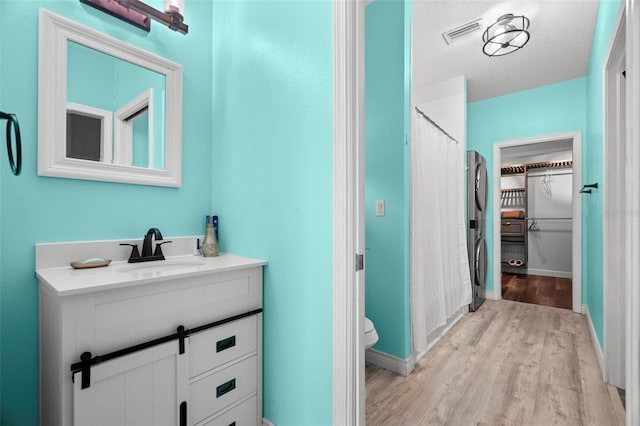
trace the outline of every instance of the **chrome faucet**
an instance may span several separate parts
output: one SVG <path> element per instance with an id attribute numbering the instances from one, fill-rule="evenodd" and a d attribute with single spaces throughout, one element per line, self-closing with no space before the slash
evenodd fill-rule
<path id="1" fill-rule="evenodd" d="M 158 228 L 150 228 L 147 232 L 143 240 L 142 250 L 142 254 L 139 253 L 137 244 L 120 243 L 123 246 L 131 246 L 132 248 L 131 254 L 128 260 L 128 263 L 132 263 L 148 261 L 164 260 L 165 258 L 161 248 L 163 244 L 171 243 L 173 241 L 163 241 L 163 236 Z M 155 251 L 153 248 L 153 243 L 155 240 Z"/>

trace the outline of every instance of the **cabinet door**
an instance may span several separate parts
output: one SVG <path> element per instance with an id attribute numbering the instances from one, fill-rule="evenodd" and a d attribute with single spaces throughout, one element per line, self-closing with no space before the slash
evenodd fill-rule
<path id="1" fill-rule="evenodd" d="M 96 365 L 91 368 L 91 386 L 81 390 L 81 372 L 74 374 L 74 391 L 73 399 L 74 425 L 116 426 L 135 425 L 181 425 L 179 405 L 188 398 L 188 351 L 180 356 L 178 352 L 178 341 L 176 340 L 146 349 Z"/>

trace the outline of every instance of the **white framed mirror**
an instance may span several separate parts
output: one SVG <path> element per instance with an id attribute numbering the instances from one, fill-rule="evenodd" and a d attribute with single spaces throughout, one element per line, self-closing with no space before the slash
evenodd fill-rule
<path id="1" fill-rule="evenodd" d="M 38 175 L 56 177 L 175 187 L 181 186 L 182 106 L 182 66 L 166 59 L 44 9 L 40 9 L 39 30 Z"/>

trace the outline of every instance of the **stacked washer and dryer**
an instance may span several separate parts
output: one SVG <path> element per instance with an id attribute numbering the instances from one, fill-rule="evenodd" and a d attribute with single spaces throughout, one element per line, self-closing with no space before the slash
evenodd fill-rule
<path id="1" fill-rule="evenodd" d="M 487 172 L 485 159 L 478 151 L 467 151 L 467 163 L 468 167 L 467 180 L 467 200 L 468 220 L 467 243 L 472 291 L 472 301 L 469 307 L 471 311 L 476 311 L 485 300 L 487 259 L 486 236 Z"/>

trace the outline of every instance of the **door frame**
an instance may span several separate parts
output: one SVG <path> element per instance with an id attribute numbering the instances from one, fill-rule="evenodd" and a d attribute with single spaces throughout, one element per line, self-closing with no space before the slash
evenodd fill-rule
<path id="1" fill-rule="evenodd" d="M 640 193 L 637 189 L 640 185 L 640 144 L 636 143 L 640 140 L 640 126 L 633 120 L 626 120 L 626 140 L 635 142 L 626 144 L 625 149 L 627 187 L 625 191 L 625 226 L 628 238 L 625 245 L 624 256 L 621 260 L 627 277 L 634 277 L 634 280 L 627 280 L 626 357 L 626 424 L 631 426 L 640 424 L 640 308 L 640 287 L 637 283 L 637 279 L 640 275 L 640 263 L 636 261 L 640 256 Z M 626 0 L 626 36 L 627 98 L 626 109 L 628 117 L 640 117 L 640 2 L 632 0 Z"/>
<path id="2" fill-rule="evenodd" d="M 572 214 L 573 218 L 572 223 L 572 310 L 578 313 L 582 311 L 581 265 L 582 251 L 582 202 L 580 192 L 582 180 L 581 131 L 574 131 L 530 138 L 521 138 L 493 143 L 493 272 L 493 300 L 500 300 L 502 291 L 501 278 L 501 265 L 500 230 L 501 226 L 500 203 L 500 181 L 501 149 L 510 147 L 541 143 L 552 143 L 561 140 L 572 139 L 573 176 L 572 183 Z"/>
<path id="3" fill-rule="evenodd" d="M 363 1 L 333 0 L 333 73 L 334 83 L 333 106 L 334 121 L 333 166 L 333 337 L 332 424 L 360 426 L 365 424 L 364 334 L 364 270 L 356 271 L 356 253 L 364 253 L 364 28 L 364 9 L 367 3 Z"/>
<path id="4" fill-rule="evenodd" d="M 625 385 L 625 310 L 619 308 L 626 305 L 625 269 L 620 267 L 620 261 L 624 256 L 625 246 L 624 242 L 627 238 L 624 225 L 624 194 L 627 182 L 624 176 L 625 170 L 625 142 L 626 132 L 624 116 L 626 109 L 624 93 L 624 78 L 620 75 L 625 66 L 626 44 L 625 3 L 621 2 L 619 13 L 614 26 L 613 35 L 603 65 L 603 114 L 604 118 L 603 145 L 603 182 L 602 186 L 603 208 L 603 321 L 604 325 L 603 342 L 603 378 L 605 382 L 624 389 Z"/>

